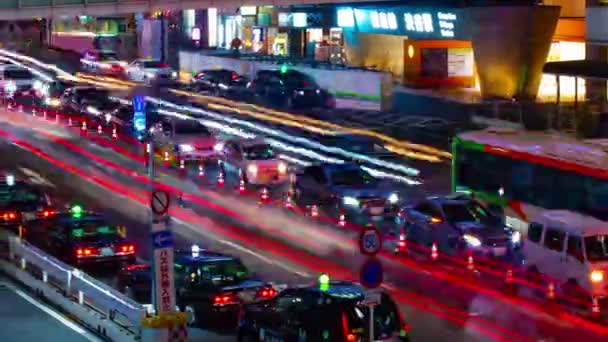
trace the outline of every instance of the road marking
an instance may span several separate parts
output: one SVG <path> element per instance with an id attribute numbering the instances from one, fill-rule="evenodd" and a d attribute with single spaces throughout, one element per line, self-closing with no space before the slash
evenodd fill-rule
<path id="1" fill-rule="evenodd" d="M 256 252 L 237 244 L 230 241 L 224 240 L 219 240 L 219 242 L 227 245 L 233 248 L 252 255 L 269 264 L 273 264 L 296 274 L 302 277 L 309 278 L 313 276 L 305 272 L 295 270 L 295 271 L 285 264 L 274 261 Z"/>
<path id="2" fill-rule="evenodd" d="M 7 283 L 2 283 L 6 286 L 13 291 L 19 296 L 45 313 L 54 318 L 61 323 L 67 327 L 73 330 L 84 337 L 89 341 L 94 342 L 100 342 L 103 341 L 85 329 L 65 317 L 49 307 L 41 303 L 26 293 L 19 289 L 15 286 L 11 284 Z"/>
<path id="3" fill-rule="evenodd" d="M 23 167 L 19 167 L 19 170 L 27 176 L 28 176 L 31 182 L 35 184 L 43 185 L 48 186 L 55 188 L 57 187 L 51 182 L 39 174 L 32 170 L 28 168 Z"/>

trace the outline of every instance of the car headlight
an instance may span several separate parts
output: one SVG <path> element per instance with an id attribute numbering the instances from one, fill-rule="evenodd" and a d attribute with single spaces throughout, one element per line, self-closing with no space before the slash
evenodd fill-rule
<path id="1" fill-rule="evenodd" d="M 256 175 L 258 171 L 258 167 L 255 165 L 249 165 L 247 169 L 248 172 L 254 175 Z"/>
<path id="2" fill-rule="evenodd" d="M 13 93 L 17 91 L 17 87 L 15 83 L 13 82 L 9 82 L 5 84 L 4 89 L 7 93 Z"/>
<path id="3" fill-rule="evenodd" d="M 399 201 L 399 197 L 398 194 L 394 193 L 392 193 L 388 198 L 389 203 L 394 204 L 395 204 Z"/>
<path id="4" fill-rule="evenodd" d="M 215 144 L 213 148 L 215 152 L 219 152 L 223 151 L 224 147 L 224 144 L 222 143 L 218 143 L 216 144 Z"/>
<path id="5" fill-rule="evenodd" d="M 345 196 L 343 199 L 343 203 L 344 205 L 353 206 L 359 206 L 360 204 L 359 200 L 357 198 L 349 196 Z"/>
<path id="6" fill-rule="evenodd" d="M 112 119 L 112 115 L 110 114 L 105 114 L 105 120 L 108 124 Z"/>
<path id="7" fill-rule="evenodd" d="M 295 91 L 296 94 L 301 96 L 305 95 L 305 92 L 301 90 L 297 91 Z"/>
<path id="8" fill-rule="evenodd" d="M 86 111 L 90 113 L 95 115 L 99 115 L 100 113 L 100 111 L 96 108 L 92 106 L 87 106 Z"/>
<path id="9" fill-rule="evenodd" d="M 287 165 L 285 163 L 281 162 L 278 166 L 278 170 L 281 174 L 285 174 L 287 171 Z"/>
<path id="10" fill-rule="evenodd" d="M 590 280 L 594 283 L 596 283 L 603 282 L 604 278 L 604 272 L 599 270 L 593 270 L 590 274 Z"/>
<path id="11" fill-rule="evenodd" d="M 152 79 L 156 77 L 156 74 L 151 72 L 147 72 L 146 74 L 145 72 L 145 76 L 148 78 L 151 78 Z"/>
<path id="12" fill-rule="evenodd" d="M 478 237 L 468 234 L 464 234 L 463 237 L 463 239 L 469 246 L 473 247 L 477 247 L 481 246 L 481 241 Z"/>
<path id="13" fill-rule="evenodd" d="M 514 231 L 511 236 L 511 240 L 513 244 L 519 244 L 521 241 L 521 233 L 518 231 Z"/>
<path id="14" fill-rule="evenodd" d="M 35 80 L 33 83 L 33 89 L 38 90 L 42 89 L 44 85 L 40 80 Z"/>
<path id="15" fill-rule="evenodd" d="M 179 150 L 182 152 L 190 152 L 194 151 L 194 147 L 192 145 L 186 144 L 180 144 L 179 146 Z"/>
<path id="16" fill-rule="evenodd" d="M 178 77 L 178 73 L 174 71 L 172 72 L 171 73 L 171 77 L 175 79 Z"/>

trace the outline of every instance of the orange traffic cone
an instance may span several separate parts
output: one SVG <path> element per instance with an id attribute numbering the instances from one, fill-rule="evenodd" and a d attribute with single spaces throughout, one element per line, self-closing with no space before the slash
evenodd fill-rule
<path id="1" fill-rule="evenodd" d="M 103 132 L 102 126 L 100 125 L 98 125 L 97 130 L 97 131 L 100 136 Z"/>
<path id="2" fill-rule="evenodd" d="M 68 125 L 71 126 L 73 125 L 72 118 L 68 118 Z"/>
<path id="3" fill-rule="evenodd" d="M 204 177 L 205 173 L 203 164 L 201 164 L 203 163 L 199 164 L 198 169 L 198 175 L 200 178 Z"/>
<path id="4" fill-rule="evenodd" d="M 340 227 L 344 227 L 346 226 L 346 222 L 345 213 L 343 209 L 342 208 L 339 215 L 338 224 Z"/>
<path id="5" fill-rule="evenodd" d="M 184 159 L 180 159 L 180 161 L 179 166 L 180 170 L 184 170 L 185 168 L 185 161 Z"/>
<path id="6" fill-rule="evenodd" d="M 293 204 L 293 193 L 291 192 L 291 188 L 290 190 L 288 190 L 285 200 L 285 207 L 289 209 L 293 209 L 294 205 Z"/>
<path id="7" fill-rule="evenodd" d="M 433 242 L 431 249 L 431 260 L 433 261 L 437 261 L 438 259 L 438 252 L 437 243 L 435 242 Z"/>
<path id="8" fill-rule="evenodd" d="M 513 282 L 513 271 L 510 267 L 506 272 L 505 277 L 505 282 L 507 285 L 511 285 Z"/>
<path id="9" fill-rule="evenodd" d="M 239 192 L 241 195 L 245 193 L 246 189 L 245 185 L 245 181 L 242 179 L 240 179 L 239 184 L 239 189 L 238 187 Z"/>
<path id="10" fill-rule="evenodd" d="M 260 196 L 260 202 L 264 204 L 269 202 L 269 193 L 267 189 L 268 188 L 263 188 L 263 189 Z"/>
<path id="11" fill-rule="evenodd" d="M 474 271 L 475 269 L 474 260 L 472 254 L 473 253 L 469 253 L 467 260 L 467 269 L 470 271 Z"/>
<path id="12" fill-rule="evenodd" d="M 594 296 L 592 300 L 591 313 L 592 317 L 596 318 L 601 317 L 601 313 L 599 303 L 598 298 Z"/>
<path id="13" fill-rule="evenodd" d="M 117 130 L 116 126 L 113 126 L 112 133 L 112 137 L 113 139 L 117 139 Z"/>
<path id="14" fill-rule="evenodd" d="M 554 300 L 555 298 L 555 286 L 553 282 L 554 281 L 551 281 L 548 286 L 547 293 L 547 298 L 550 300 Z"/>
<path id="15" fill-rule="evenodd" d="M 86 120 L 84 121 L 82 121 L 81 130 L 84 132 L 88 131 L 87 130 L 87 125 Z"/>
<path id="16" fill-rule="evenodd" d="M 36 107 L 33 107 L 32 110 L 32 114 L 33 116 L 37 116 L 37 112 Z"/>
<path id="17" fill-rule="evenodd" d="M 164 158 L 163 158 L 165 166 L 168 167 L 169 165 L 170 160 L 169 155 L 169 154 L 166 150 L 164 153 Z"/>
<path id="18" fill-rule="evenodd" d="M 316 218 L 319 216 L 319 210 L 318 206 L 313 204 L 311 207 L 310 212 L 311 217 Z"/>
<path id="19" fill-rule="evenodd" d="M 223 172 L 219 172 L 218 174 L 217 181 L 217 187 L 223 187 L 225 183 L 224 176 Z"/>
<path id="20" fill-rule="evenodd" d="M 401 253 L 402 252 L 406 249 L 407 244 L 406 242 L 406 238 L 405 234 L 400 234 L 398 242 L 398 249 Z"/>
<path id="21" fill-rule="evenodd" d="M 24 109 L 23 105 L 19 105 L 18 110 L 19 112 L 23 112 L 24 110 Z"/>

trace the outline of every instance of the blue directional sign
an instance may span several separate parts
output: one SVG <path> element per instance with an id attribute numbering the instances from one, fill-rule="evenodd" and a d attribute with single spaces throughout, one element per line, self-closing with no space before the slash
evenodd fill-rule
<path id="1" fill-rule="evenodd" d="M 146 104 L 144 96 L 135 96 L 132 101 L 133 105 L 133 120 L 134 126 L 137 132 L 145 131 L 146 127 Z"/>
<path id="2" fill-rule="evenodd" d="M 377 288 L 382 284 L 383 280 L 383 266 L 377 258 L 369 258 L 362 266 L 360 270 L 360 281 L 362 285 L 366 288 L 370 289 Z"/>
<path id="3" fill-rule="evenodd" d="M 155 249 L 158 249 L 172 247 L 174 243 L 173 235 L 171 231 L 169 230 L 163 230 L 161 231 L 153 232 L 152 235 L 153 245 Z"/>

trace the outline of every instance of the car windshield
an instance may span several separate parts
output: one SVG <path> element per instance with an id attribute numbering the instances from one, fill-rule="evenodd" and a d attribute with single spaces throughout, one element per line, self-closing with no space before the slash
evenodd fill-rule
<path id="1" fill-rule="evenodd" d="M 326 143 L 330 146 L 343 149 L 357 153 L 366 154 L 381 153 L 388 152 L 382 145 L 375 142 L 375 141 L 362 138 L 335 137 L 334 137 L 326 140 Z"/>
<path id="2" fill-rule="evenodd" d="M 77 240 L 84 242 L 93 242 L 102 241 L 113 240 L 120 236 L 116 227 L 114 226 L 98 220 L 86 220 L 84 221 L 77 221 L 72 224 L 72 237 Z"/>
<path id="3" fill-rule="evenodd" d="M 168 66 L 168 65 L 159 61 L 144 61 L 143 63 L 143 67 L 147 69 L 160 69 L 167 68 Z"/>
<path id="4" fill-rule="evenodd" d="M 176 134 L 195 134 L 199 135 L 210 136 L 211 134 L 206 126 L 197 121 L 193 120 L 182 120 L 178 121 L 174 124 Z"/>
<path id="5" fill-rule="evenodd" d="M 79 89 L 76 93 L 80 98 L 89 100 L 94 101 L 99 101 L 102 99 L 107 99 L 110 95 L 109 91 L 103 89 L 91 88 L 87 88 L 85 89 Z"/>
<path id="6" fill-rule="evenodd" d="M 99 56 L 100 61 L 117 61 L 118 59 L 117 54 L 112 52 L 109 52 L 105 53 L 100 53 Z"/>
<path id="7" fill-rule="evenodd" d="M 275 154 L 272 147 L 267 144 L 258 144 L 260 145 L 255 145 L 244 148 L 244 155 L 245 159 L 250 160 L 267 160 L 275 158 Z"/>
<path id="8" fill-rule="evenodd" d="M 27 204 L 42 204 L 44 201 L 44 197 L 41 192 L 25 184 L 21 184 L 17 183 L 17 184 L 10 186 L 4 185 L 0 186 L 0 205 L 4 206 L 12 204 L 18 204 L 22 205 Z"/>
<path id="9" fill-rule="evenodd" d="M 468 202 L 444 203 L 443 210 L 445 214 L 447 220 L 452 223 L 469 222 L 485 222 L 492 217 L 487 210 L 478 203 L 473 201 Z"/>
<path id="10" fill-rule="evenodd" d="M 8 70 L 4 70 L 4 77 L 5 79 L 20 80 L 27 80 L 32 79 L 34 78 L 32 74 L 29 70 L 23 69 L 6 69 Z"/>
<path id="11" fill-rule="evenodd" d="M 608 261 L 608 235 L 599 235 L 595 236 L 585 237 L 585 247 L 587 258 L 590 262 L 604 261 Z"/>
<path id="12" fill-rule="evenodd" d="M 310 88 L 318 88 L 316 81 L 311 77 L 305 74 L 298 72 L 288 72 L 284 78 L 286 84 L 293 87 Z"/>
<path id="13" fill-rule="evenodd" d="M 348 186 L 355 185 L 353 186 L 360 185 L 369 184 L 374 182 L 377 180 L 367 172 L 359 168 L 353 168 L 351 169 L 344 169 L 335 171 L 331 173 L 331 177 L 333 181 L 334 185 L 344 185 Z"/>
<path id="14" fill-rule="evenodd" d="M 199 264 L 197 274 L 200 282 L 206 282 L 211 281 L 214 285 L 221 286 L 226 286 L 244 281 L 250 278 L 249 272 L 245 266 L 238 260 L 234 259 L 220 259 L 222 260 L 210 261 L 206 261 Z"/>

